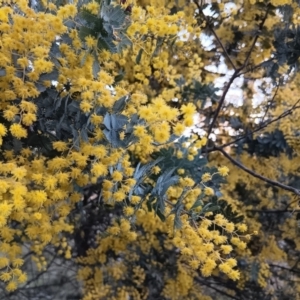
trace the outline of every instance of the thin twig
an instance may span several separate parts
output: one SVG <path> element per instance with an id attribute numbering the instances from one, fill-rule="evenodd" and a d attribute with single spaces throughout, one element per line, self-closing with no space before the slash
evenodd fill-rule
<path id="1" fill-rule="evenodd" d="M 267 9 L 264 17 L 261 22 L 259 26 L 259 28 L 256 35 L 255 36 L 249 51 L 243 64 L 239 69 L 239 71 L 243 70 L 247 65 L 253 50 L 261 32 L 263 28 L 265 22 L 268 16 L 269 10 L 270 9 Z"/>
<path id="2" fill-rule="evenodd" d="M 232 299 L 239 300 L 239 298 L 233 297 L 235 296 L 229 294 L 222 290 L 211 285 L 212 284 L 218 284 L 216 283 L 211 283 L 211 284 L 205 280 L 202 281 L 199 277 L 197 277 L 195 278 L 197 282 L 206 286 L 209 288 L 214 290 L 220 294 Z"/>
<path id="3" fill-rule="evenodd" d="M 265 128 L 271 124 L 293 113 L 294 110 L 300 108 L 300 106 L 298 106 L 296 105 L 300 102 L 300 98 L 291 108 L 280 115 L 272 120 L 269 121 L 257 128 L 253 130 L 249 133 L 247 133 L 241 136 L 233 141 L 227 143 L 220 146 L 218 147 L 224 148 L 233 144 L 234 144 L 239 141 L 254 133 L 255 133 Z M 207 150 L 208 153 L 211 152 L 215 151 L 215 147 L 208 149 Z"/>
<path id="4" fill-rule="evenodd" d="M 231 77 L 228 83 L 225 88 L 223 93 L 220 99 L 216 110 L 214 114 L 212 122 L 210 124 L 207 134 L 207 138 L 209 141 L 209 137 L 220 112 L 224 102 L 227 94 L 233 82 L 238 76 L 237 76 L 239 71 L 237 70 L 236 70 Z"/>
<path id="5" fill-rule="evenodd" d="M 239 73 L 240 77 L 242 75 L 248 74 L 246 73 L 253 72 L 255 70 L 260 68 L 264 66 L 263 65 L 268 63 L 274 60 L 275 58 L 275 56 L 271 58 L 260 63 L 259 64 L 252 67 L 244 71 Z"/>
<path id="6" fill-rule="evenodd" d="M 249 51 L 246 57 L 242 66 L 237 69 L 234 67 L 235 70 L 224 90 L 222 95 L 220 99 L 216 110 L 214 114 L 213 119 L 208 129 L 207 136 L 208 141 L 210 136 L 210 135 L 217 119 L 218 117 L 224 102 L 227 94 L 234 80 L 240 76 L 240 71 L 242 71 L 247 65 L 250 58 L 252 52 L 258 39 L 260 31 L 261 31 L 266 20 L 268 15 L 268 10 L 267 10 L 265 15 L 260 24 L 258 32 L 255 37 L 253 41 Z M 198 4 L 196 0 L 194 0 L 194 1 L 198 8 L 202 13 L 200 5 Z M 212 31 L 214 29 L 210 27 L 209 27 Z M 224 52 L 225 54 L 228 52 Z M 227 57 L 228 53 L 226 56 Z"/>
<path id="7" fill-rule="evenodd" d="M 293 270 L 292 268 L 288 268 L 283 266 L 272 264 L 270 264 L 268 265 L 272 267 L 284 269 L 288 271 L 300 274 L 300 269 L 299 271 L 297 270 Z"/>
<path id="8" fill-rule="evenodd" d="M 245 211 L 250 212 L 266 213 L 284 213 L 293 212 L 291 213 L 296 212 L 300 212 L 300 208 L 299 210 L 284 209 L 280 210 L 271 210 L 255 209 L 250 209 Z"/>
<path id="9" fill-rule="evenodd" d="M 300 258 L 298 258 L 296 262 L 292 267 L 290 270 L 292 271 L 295 270 L 295 269 L 300 261 Z"/>
<path id="10" fill-rule="evenodd" d="M 273 101 L 274 101 L 279 89 L 280 85 L 278 83 L 274 94 L 271 100 L 268 104 L 266 110 L 262 119 L 260 123 L 261 124 L 263 124 L 265 118 L 268 112 L 268 111 L 272 105 Z"/>
<path id="11" fill-rule="evenodd" d="M 286 205 L 285 210 L 286 210 L 294 204 L 294 203 L 299 202 L 299 198 L 297 196 L 297 199 L 292 201 L 288 204 Z"/>
<path id="12" fill-rule="evenodd" d="M 220 46 L 221 47 L 224 54 L 226 58 L 229 62 L 233 69 L 236 70 L 236 68 L 228 53 L 220 39 L 216 33 L 214 29 L 211 25 L 210 21 L 207 17 L 203 12 L 201 6 L 198 2 L 197 0 L 193 0 L 194 4 L 197 6 L 199 13 L 200 14 L 201 14 L 205 21 L 207 25 L 207 26 L 214 36 Z"/>
<path id="13" fill-rule="evenodd" d="M 232 163 L 241 169 L 254 177 L 255 177 L 271 185 L 276 186 L 283 189 L 291 192 L 299 196 L 300 196 L 300 191 L 297 189 L 290 186 L 286 185 L 274 180 L 272 180 L 261 175 L 253 171 L 246 167 L 242 164 L 229 155 L 223 148 L 219 147 L 215 147 L 215 150 L 220 152 Z"/>

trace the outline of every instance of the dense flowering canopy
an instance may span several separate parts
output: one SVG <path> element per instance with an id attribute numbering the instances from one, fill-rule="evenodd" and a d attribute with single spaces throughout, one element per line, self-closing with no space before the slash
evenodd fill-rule
<path id="1" fill-rule="evenodd" d="M 289 151 L 290 157 L 297 161 L 297 144 L 292 140 L 281 147 L 280 138 L 293 133 L 299 121 L 292 123 L 285 120 L 296 109 L 294 92 L 299 78 L 294 67 L 300 55 L 288 50 L 299 45 L 289 41 L 283 50 L 278 42 L 284 32 L 278 26 L 283 14 L 289 13 L 288 22 L 298 25 L 299 8 L 294 1 L 232 1 L 232 7 L 214 2 L 210 5 L 197 1 L 145 1 L 40 1 L 32 3 L 22 0 L 0 2 L 0 215 L 0 279 L 9 293 L 26 286 L 27 278 L 25 259 L 29 258 L 35 262 L 39 273 L 46 269 L 49 263 L 49 252 L 53 251 L 60 257 L 71 261 L 77 272 L 77 279 L 82 285 L 84 299 L 207 299 L 202 283 L 209 275 L 236 284 L 229 294 L 247 287 L 247 283 L 254 281 L 262 288 L 266 287 L 271 274 L 266 256 L 274 253 L 273 260 L 286 259 L 286 254 L 278 248 L 275 236 L 271 236 L 257 259 L 247 244 L 262 228 L 259 220 L 247 215 L 246 210 L 254 207 L 240 200 L 239 184 L 246 189 L 263 181 L 299 195 L 298 191 L 288 182 L 281 184 L 276 181 L 282 175 L 287 182 L 287 163 L 296 177 L 296 166 L 291 167 L 282 149 Z M 270 100 L 265 110 L 255 109 L 248 101 L 255 92 L 255 82 L 259 77 L 263 86 L 261 93 L 267 95 L 275 87 L 279 101 Z M 245 83 L 243 107 L 234 106 L 226 97 L 234 81 L 242 77 Z M 231 76 L 221 91 L 214 87 L 214 80 L 221 74 L 210 71 L 210 66 L 219 65 L 218 59 L 227 65 L 226 72 Z M 266 200 L 284 195 L 263 185 L 259 193 L 259 208 L 272 207 Z M 270 137 L 279 137 L 269 152 L 263 146 Z M 278 230 L 287 237 L 291 234 L 283 221 Z M 298 33 L 292 26 L 285 35 L 295 40 Z M 202 44 L 205 35 L 214 42 L 209 50 Z M 259 175 L 243 166 L 248 163 L 259 169 Z M 229 130 L 235 130 L 235 136 L 250 132 L 249 136 L 232 137 Z M 247 267 L 257 270 L 253 278 L 249 277 Z M 241 179 L 241 168 L 249 173 Z M 193 126 L 194 133 L 187 134 L 186 130 Z M 266 132 L 276 125 L 277 132 Z M 223 185 L 228 174 L 230 185 Z M 256 127 L 255 116 L 259 119 L 260 128 Z M 277 10 L 287 4 L 283 13 Z M 259 156 L 267 158 L 258 164 Z M 249 163 L 249 155 L 256 155 Z M 253 136 L 264 131 L 265 135 Z M 294 240 L 299 249 L 300 241 Z M 288 92 L 290 98 L 282 97 Z"/>

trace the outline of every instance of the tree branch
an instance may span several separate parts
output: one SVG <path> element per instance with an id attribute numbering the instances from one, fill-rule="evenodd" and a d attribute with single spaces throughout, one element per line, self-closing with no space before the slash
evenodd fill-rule
<path id="1" fill-rule="evenodd" d="M 290 203 L 286 205 L 285 210 L 286 210 L 293 204 L 297 202 L 299 202 L 299 198 L 297 197 L 296 196 L 296 200 L 291 201 Z"/>
<path id="2" fill-rule="evenodd" d="M 210 124 L 207 134 L 207 138 L 209 141 L 209 137 L 220 112 L 224 102 L 227 94 L 233 82 L 238 76 L 238 70 L 236 70 L 231 77 L 228 83 L 225 88 L 223 93 L 220 99 L 216 110 L 214 114 L 212 122 Z"/>
<path id="3" fill-rule="evenodd" d="M 218 117 L 224 102 L 227 94 L 234 80 L 240 76 L 240 71 L 242 71 L 247 65 L 250 58 L 252 52 L 258 39 L 260 31 L 261 31 L 266 20 L 268 15 L 268 10 L 267 10 L 265 15 L 260 24 L 258 32 L 255 37 L 253 41 L 249 51 L 242 66 L 237 69 L 233 63 L 224 46 L 222 43 L 214 30 L 214 28 L 210 25 L 209 21 L 203 12 L 201 7 L 197 0 L 193 0 L 199 11 L 199 14 L 201 14 L 207 23 L 209 28 L 220 45 L 223 51 L 225 56 L 228 60 L 235 71 L 234 72 L 224 90 L 222 95 L 220 99 L 212 120 L 209 126 L 207 134 L 207 138 L 208 140 L 216 121 Z"/>
<path id="4" fill-rule="evenodd" d="M 262 20 L 259 26 L 259 28 L 257 34 L 255 36 L 249 51 L 243 64 L 238 70 L 240 71 L 244 69 L 247 65 L 250 58 L 252 52 L 259 37 L 259 35 L 263 28 L 263 26 L 268 16 L 269 11 L 267 8 L 265 15 Z"/>
<path id="5" fill-rule="evenodd" d="M 252 72 L 257 69 L 263 67 L 263 65 L 272 61 L 276 58 L 274 57 L 273 57 L 269 59 L 260 63 L 259 64 L 252 67 L 244 71 L 239 73 L 240 77 L 242 75 L 248 74 L 246 73 Z"/>
<path id="6" fill-rule="evenodd" d="M 214 36 L 220 46 L 221 47 L 224 54 L 226 58 L 229 62 L 233 69 L 236 70 L 236 68 L 228 53 L 223 44 L 216 33 L 214 29 L 211 25 L 210 21 L 207 16 L 203 13 L 201 6 L 198 2 L 197 0 L 193 0 L 194 3 L 197 7 L 199 12 L 199 16 L 201 14 L 207 25 L 207 26 Z"/>
<path id="7" fill-rule="evenodd" d="M 296 212 L 300 212 L 299 208 L 297 211 L 297 209 L 293 210 L 290 209 L 286 210 L 288 209 L 276 210 L 271 210 L 255 209 L 251 209 L 249 210 L 245 210 L 248 212 L 252 212 L 267 213 L 285 213 L 292 212 L 290 213 Z"/>
<path id="8" fill-rule="evenodd" d="M 291 272 L 300 274 L 300 269 L 299 271 L 297 270 L 293 270 L 292 268 L 288 268 L 286 267 L 273 264 L 269 264 L 269 266 L 282 269 L 286 270 Z"/>
<path id="9" fill-rule="evenodd" d="M 252 43 L 249 51 L 246 57 L 242 66 L 237 69 L 233 63 L 224 46 L 217 35 L 206 16 L 203 12 L 201 6 L 197 0 L 193 0 L 199 11 L 199 15 L 201 14 L 204 19 L 207 23 L 209 28 L 214 36 L 221 47 L 224 54 L 233 68 L 234 72 L 225 88 L 221 97 L 219 101 L 218 105 L 208 129 L 207 136 L 208 140 L 216 121 L 218 117 L 224 102 L 227 94 L 234 80 L 242 74 L 241 71 L 247 66 L 252 53 L 261 31 L 268 16 L 268 8 L 260 24 L 256 35 Z M 249 169 L 237 161 L 226 152 L 223 148 L 243 138 L 242 137 L 232 142 L 226 144 L 221 147 L 217 147 L 215 146 L 209 149 L 206 149 L 206 153 L 214 151 L 219 151 L 229 160 L 235 165 L 249 174 L 267 183 L 292 192 L 295 194 L 300 196 L 300 191 L 290 186 L 285 185 L 277 181 L 272 180 L 261 175 Z M 294 105 L 293 108 L 288 111 L 284 113 L 279 117 L 261 126 L 253 131 L 252 133 L 258 131 L 272 123 L 282 118 L 291 113 L 292 113 L 292 109 L 295 109 Z M 276 92 L 273 98 L 274 98 L 277 92 Z"/>
<path id="10" fill-rule="evenodd" d="M 213 283 L 209 284 L 211 283 L 204 281 L 206 280 L 202 280 L 198 277 L 195 278 L 197 282 L 206 286 L 209 288 L 214 290 L 220 294 L 232 299 L 238 300 L 239 299 L 229 294 L 224 291 L 213 286 L 211 285 L 215 283 Z"/>
<path id="11" fill-rule="evenodd" d="M 300 191 L 297 189 L 287 185 L 281 183 L 277 181 L 272 180 L 261 175 L 251 170 L 243 165 L 232 157 L 222 148 L 218 147 L 214 147 L 215 150 L 220 152 L 233 164 L 249 174 L 269 184 L 283 189 L 291 192 L 299 196 L 300 196 Z"/>
<path id="12" fill-rule="evenodd" d="M 270 108 L 278 92 L 280 86 L 281 85 L 277 84 L 275 92 L 271 100 L 268 104 L 266 110 L 262 119 L 260 123 L 261 124 L 263 124 L 265 118 L 268 112 L 268 111 Z"/>
<path id="13" fill-rule="evenodd" d="M 271 124 L 293 113 L 294 110 L 300 108 L 300 106 L 298 106 L 296 105 L 300 102 L 300 98 L 291 108 L 280 115 L 272 120 L 269 121 L 264 124 L 253 130 L 249 133 L 243 135 L 233 141 L 227 143 L 220 146 L 222 148 L 224 148 L 233 144 L 234 144 L 239 141 L 254 133 L 259 131 Z M 209 152 L 216 151 L 214 150 L 216 149 L 212 148 L 207 150 Z"/>

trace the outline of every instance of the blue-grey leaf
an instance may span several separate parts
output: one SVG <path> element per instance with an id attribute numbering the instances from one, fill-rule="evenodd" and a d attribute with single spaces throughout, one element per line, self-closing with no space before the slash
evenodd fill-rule
<path id="1" fill-rule="evenodd" d="M 121 130 L 128 122 L 128 117 L 127 117 L 123 115 L 113 115 L 112 113 L 111 118 L 111 127 L 116 131 Z"/>
<path id="2" fill-rule="evenodd" d="M 98 75 L 97 74 L 99 73 L 100 69 L 100 65 L 97 59 L 96 58 L 93 62 L 92 69 L 93 73 L 93 77 L 96 78 L 97 78 Z"/>
<path id="3" fill-rule="evenodd" d="M 15 153 L 17 153 L 21 151 L 23 147 L 23 145 L 21 141 L 21 140 L 14 138 L 13 141 L 13 148 Z"/>
<path id="4" fill-rule="evenodd" d="M 35 83 L 35 86 L 38 91 L 42 93 L 43 92 L 48 88 L 44 85 L 40 83 Z"/>
<path id="5" fill-rule="evenodd" d="M 4 69 L 0 69 L 0 77 L 2 77 L 6 75 L 6 70 Z"/>
<path id="6" fill-rule="evenodd" d="M 60 126 L 61 128 L 62 129 L 71 134 L 72 132 L 70 125 L 66 122 L 62 122 Z"/>
<path id="7" fill-rule="evenodd" d="M 104 21 L 110 24 L 116 26 L 114 27 L 118 27 L 121 25 L 125 22 L 125 18 L 126 16 L 122 7 L 118 5 L 119 6 L 105 5 L 105 3 L 102 7 L 101 12 L 101 14 L 100 14 Z"/>
<path id="8" fill-rule="evenodd" d="M 164 159 L 161 156 L 154 161 L 145 165 L 144 164 L 141 168 L 141 164 L 139 163 L 135 171 L 134 175 L 134 179 L 137 181 L 144 177 L 144 176 L 148 175 L 149 171 L 156 165 Z"/>
<path id="9" fill-rule="evenodd" d="M 73 101 L 68 105 L 68 110 L 69 112 L 76 113 L 76 112 L 80 111 L 79 102 Z"/>
<path id="10" fill-rule="evenodd" d="M 51 80 L 57 80 L 58 78 L 58 71 L 59 70 L 55 69 L 50 73 L 44 73 L 40 76 L 39 81 L 49 80 L 53 81 Z"/>
<path id="11" fill-rule="evenodd" d="M 138 53 L 138 54 L 136 58 L 136 64 L 139 64 L 140 63 L 143 51 L 143 49 L 141 48 Z"/>
<path id="12" fill-rule="evenodd" d="M 63 98 L 59 97 L 55 100 L 55 110 L 57 110 L 61 105 L 62 99 Z"/>
<path id="13" fill-rule="evenodd" d="M 120 146 L 120 140 L 117 132 L 113 130 L 109 130 L 105 129 L 104 131 L 103 129 L 103 132 L 106 138 L 111 144 L 113 147 L 117 147 Z"/>
<path id="14" fill-rule="evenodd" d="M 169 187 L 177 183 L 178 183 L 179 179 L 179 176 L 175 175 L 164 182 L 161 189 L 160 188 L 160 193 L 161 195 L 165 195 L 165 194 Z"/>
<path id="15" fill-rule="evenodd" d="M 127 95 L 122 97 L 114 103 L 113 107 L 113 111 L 114 113 L 118 113 L 124 110 L 125 107 L 128 101 L 129 97 L 129 95 L 128 97 Z"/>
<path id="16" fill-rule="evenodd" d="M 108 113 L 106 113 L 104 118 L 103 123 L 105 125 L 108 130 L 111 130 L 112 129 L 111 120 L 111 115 Z"/>
<path id="17" fill-rule="evenodd" d="M 71 45 L 73 40 L 72 39 L 68 34 L 62 34 L 60 37 L 61 41 L 66 44 L 69 45 Z"/>
<path id="18" fill-rule="evenodd" d="M 81 138 L 84 142 L 88 142 L 89 141 L 88 136 L 87 129 L 86 128 L 82 128 L 80 132 L 80 136 Z"/>
<path id="19" fill-rule="evenodd" d="M 75 126 L 71 125 L 70 126 L 72 132 L 73 138 L 73 144 L 76 150 L 79 150 L 80 144 L 79 136 L 78 131 L 73 127 Z"/>
<path id="20" fill-rule="evenodd" d="M 195 209 L 196 208 L 203 205 L 203 203 L 200 197 L 198 197 L 198 198 L 194 203 L 191 208 L 191 209 Z"/>
<path id="21" fill-rule="evenodd" d="M 80 62 L 80 65 L 81 67 L 85 65 L 86 60 L 89 54 L 88 51 L 86 51 L 83 56 Z"/>

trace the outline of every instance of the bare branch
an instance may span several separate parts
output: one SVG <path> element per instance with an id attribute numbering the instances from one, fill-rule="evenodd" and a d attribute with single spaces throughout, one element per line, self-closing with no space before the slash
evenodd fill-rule
<path id="1" fill-rule="evenodd" d="M 197 0 L 193 0 L 194 4 L 197 6 L 199 13 L 200 16 L 200 13 L 206 22 L 207 26 L 210 30 L 214 36 L 220 46 L 221 47 L 224 54 L 226 58 L 229 62 L 233 69 L 236 70 L 236 68 L 228 53 L 220 39 L 216 33 L 214 29 L 211 25 L 210 21 L 207 17 L 203 12 L 201 6 L 198 2 Z"/>
<path id="2" fill-rule="evenodd" d="M 243 135 L 233 141 L 227 143 L 220 146 L 222 148 L 224 148 L 233 144 L 245 138 L 250 134 L 252 134 L 261 130 L 265 128 L 271 124 L 293 113 L 294 110 L 300 108 L 300 106 L 298 106 L 296 105 L 300 102 L 300 98 L 291 108 L 280 115 L 272 120 L 269 121 L 264 124 L 253 130 L 249 133 Z M 214 151 L 214 148 L 212 148 L 207 150 L 207 152 L 211 152 Z"/>
<path id="3" fill-rule="evenodd" d="M 290 203 L 286 205 L 285 210 L 286 210 L 294 204 L 294 203 L 299 202 L 299 197 L 296 197 L 296 200 L 291 201 Z"/>
<path id="4" fill-rule="evenodd" d="M 216 283 L 210 283 L 206 280 L 201 279 L 203 278 L 197 277 L 194 279 L 199 283 L 204 285 L 220 294 L 227 297 L 227 298 L 234 299 L 238 300 L 239 298 L 234 297 L 234 296 L 229 294 L 222 290 L 212 285 L 214 284 L 215 285 L 219 285 Z"/>
<path id="5" fill-rule="evenodd" d="M 276 58 L 274 57 L 273 57 L 269 59 L 260 63 L 259 64 L 252 67 L 244 71 L 239 73 L 240 77 L 242 75 L 248 74 L 246 73 L 253 72 L 255 70 L 260 68 L 264 66 L 263 65 L 272 61 Z"/>
<path id="6" fill-rule="evenodd" d="M 224 102 L 227 94 L 233 82 L 238 76 L 238 70 L 236 70 L 231 77 L 228 83 L 225 88 L 223 93 L 220 99 L 216 110 L 214 114 L 212 122 L 210 124 L 207 134 L 207 138 L 208 140 L 210 135 L 212 131 L 212 130 L 220 112 Z"/>
<path id="7" fill-rule="evenodd" d="M 277 84 L 275 92 L 271 100 L 268 104 L 264 115 L 260 123 L 261 124 L 263 123 L 266 116 L 268 112 L 268 111 L 272 105 L 272 104 L 274 101 L 279 89 L 280 85 L 278 84 Z"/>
<path id="8" fill-rule="evenodd" d="M 249 174 L 269 184 L 283 189 L 291 192 L 299 196 L 300 196 L 300 191 L 297 189 L 287 185 L 281 183 L 277 181 L 272 180 L 261 175 L 253 171 L 246 167 L 242 164 L 236 160 L 226 152 L 223 148 L 217 147 L 215 147 L 215 150 L 220 152 L 233 164 Z"/>
<path id="9" fill-rule="evenodd" d="M 299 208 L 298 210 L 294 209 L 295 210 L 289 209 L 284 209 L 272 210 L 256 209 L 249 209 L 251 210 L 247 210 L 245 211 L 250 212 L 267 213 L 289 213 L 300 212 Z"/>
<path id="10" fill-rule="evenodd" d="M 259 24 L 259 28 L 258 32 L 253 41 L 249 51 L 242 66 L 240 68 L 236 69 L 236 68 L 222 43 L 214 30 L 214 28 L 210 25 L 209 21 L 203 12 L 201 6 L 198 2 L 197 0 L 193 0 L 203 18 L 205 19 L 208 25 L 208 27 L 211 31 L 220 45 L 223 51 L 225 56 L 228 60 L 235 71 L 234 72 L 225 88 L 221 97 L 219 101 L 218 105 L 208 129 L 207 135 L 208 141 L 210 136 L 210 135 L 220 112 L 224 102 L 227 94 L 234 80 L 240 76 L 240 71 L 242 71 L 247 65 L 250 58 L 252 52 L 258 39 L 260 31 L 261 31 L 266 20 L 268 15 L 268 10 L 267 10 L 265 15 L 260 25 Z"/>
<path id="11" fill-rule="evenodd" d="M 274 264 L 269 264 L 269 266 L 276 268 L 284 269 L 288 271 L 300 274 L 300 270 L 298 271 L 299 270 L 295 270 L 292 268 L 287 268 L 287 267 Z"/>
<path id="12" fill-rule="evenodd" d="M 239 69 L 239 71 L 243 70 L 247 65 L 253 50 L 254 50 L 255 45 L 259 37 L 259 35 L 263 28 L 263 26 L 268 16 L 268 14 L 269 10 L 267 9 L 264 17 L 261 22 L 259 26 L 259 28 L 256 35 L 255 36 L 249 51 L 243 64 Z"/>

